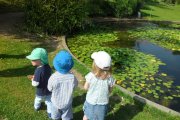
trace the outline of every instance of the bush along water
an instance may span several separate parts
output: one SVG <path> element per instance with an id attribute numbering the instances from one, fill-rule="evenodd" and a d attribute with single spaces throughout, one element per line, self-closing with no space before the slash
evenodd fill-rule
<path id="1" fill-rule="evenodd" d="M 68 39 L 68 45 L 73 54 L 82 62 L 84 63 L 89 67 L 91 67 L 91 62 L 92 62 L 90 58 L 91 53 L 95 51 L 104 50 L 111 54 L 113 61 L 113 74 L 117 81 L 118 82 L 116 83 L 132 92 L 139 94 L 157 102 L 160 102 L 166 106 L 168 106 L 168 102 L 174 99 L 176 99 L 180 97 L 179 93 L 180 91 L 180 86 L 173 86 L 173 82 L 171 78 L 165 73 L 158 72 L 160 64 L 161 65 L 165 65 L 165 64 L 154 56 L 152 55 L 139 52 L 133 49 L 116 47 L 115 48 L 111 47 L 107 44 L 108 45 L 104 45 L 105 42 L 110 43 L 117 40 L 118 38 L 118 30 L 114 30 L 111 28 L 102 26 L 98 26 L 98 27 L 93 28 L 90 30 L 80 34 L 72 36 Z M 132 37 L 131 35 L 128 37 Z"/>
<path id="2" fill-rule="evenodd" d="M 83 0 L 73 1 L 75 0 L 51 0 L 47 1 L 41 0 L 25 0 L 25 20 L 28 27 L 29 31 L 38 32 L 43 32 L 51 34 L 62 33 L 70 33 L 72 32 L 83 28 L 86 22 L 87 14 L 84 6 L 85 4 Z"/>
<path id="3" fill-rule="evenodd" d="M 127 17 L 137 13 L 138 10 L 139 12 L 140 7 L 143 2 L 143 0 L 105 0 L 107 1 L 101 0 L 70 0 L 48 0 L 50 1 L 44 0 L 25 0 L 24 4 L 25 14 L 25 21 L 29 31 L 36 32 L 43 32 L 51 34 L 64 33 L 62 34 L 72 33 L 79 30 L 84 28 L 85 26 L 91 22 L 88 19 L 89 15 L 90 17 L 99 16 L 110 16 L 123 17 Z"/>
<path id="4" fill-rule="evenodd" d="M 90 16 L 110 16 L 123 17 L 127 17 L 132 15 L 136 13 L 138 12 L 136 11 L 139 11 L 142 6 L 144 2 L 144 0 L 88 0 L 86 1 L 87 5 L 88 13 Z"/>

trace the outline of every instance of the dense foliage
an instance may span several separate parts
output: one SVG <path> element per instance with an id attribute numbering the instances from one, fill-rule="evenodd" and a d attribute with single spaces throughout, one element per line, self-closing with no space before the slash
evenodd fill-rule
<path id="1" fill-rule="evenodd" d="M 26 22 L 30 30 L 37 31 L 41 31 L 46 32 L 52 34 L 60 33 L 64 33 L 71 32 L 83 27 L 85 23 L 86 14 L 83 0 L 74 1 L 74 0 L 30 0 L 26 0 L 25 5 L 26 18 Z"/>
<path id="2" fill-rule="evenodd" d="M 116 13 L 114 13 L 116 17 L 123 17 L 130 16 L 137 13 L 137 10 L 138 12 L 143 3 L 143 0 L 108 0 L 111 1 L 110 4 L 112 7 L 113 5 L 114 11 Z"/>
<path id="3" fill-rule="evenodd" d="M 97 0 L 99 1 L 95 0 L 87 0 L 87 4 L 88 12 L 90 16 L 112 16 L 121 17 L 125 17 L 135 14 L 140 9 L 142 5 L 144 0 Z"/>
<path id="4" fill-rule="evenodd" d="M 110 16 L 123 17 L 130 16 L 135 13 L 139 10 L 143 0 L 90 0 L 80 0 L 76 1 L 72 0 L 41 0 L 25 0 L 25 4 L 26 22 L 29 29 L 29 30 L 36 31 L 41 31 L 54 34 L 59 33 L 70 33 L 78 30 L 84 28 L 84 26 L 87 22 L 87 17 L 90 16 Z"/>

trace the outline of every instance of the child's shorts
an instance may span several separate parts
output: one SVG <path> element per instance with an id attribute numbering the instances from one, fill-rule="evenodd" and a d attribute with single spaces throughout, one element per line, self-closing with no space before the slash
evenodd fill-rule
<path id="1" fill-rule="evenodd" d="M 85 102 L 83 108 L 84 113 L 89 120 L 104 120 L 105 117 L 107 113 L 108 105 L 107 104 L 105 105 L 97 105 L 99 104 L 93 105 L 91 104 L 86 101 Z"/>
<path id="2" fill-rule="evenodd" d="M 54 106 L 52 102 L 51 111 L 51 118 L 54 120 L 59 120 L 60 119 L 65 120 L 69 120 L 73 119 L 72 105 L 71 104 L 68 108 L 64 109 L 59 109 L 55 106 Z"/>

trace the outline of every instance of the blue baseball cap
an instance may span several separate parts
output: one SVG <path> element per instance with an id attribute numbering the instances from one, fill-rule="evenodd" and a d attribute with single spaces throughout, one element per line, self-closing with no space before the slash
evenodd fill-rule
<path id="1" fill-rule="evenodd" d="M 71 55 L 68 51 L 64 50 L 63 50 L 59 52 L 55 57 L 53 61 L 53 63 L 55 70 L 63 74 L 65 74 L 70 71 L 74 64 L 73 59 Z"/>

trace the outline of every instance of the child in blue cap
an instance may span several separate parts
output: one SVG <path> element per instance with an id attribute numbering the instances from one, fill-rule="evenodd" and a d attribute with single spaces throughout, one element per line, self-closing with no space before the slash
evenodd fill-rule
<path id="1" fill-rule="evenodd" d="M 72 109 L 72 105 L 73 97 L 72 96 L 74 88 L 78 85 L 78 82 L 76 78 L 70 71 L 74 64 L 72 57 L 68 51 L 62 50 L 56 55 L 53 61 L 53 64 L 56 71 L 54 74 L 52 74 L 48 82 L 48 90 L 52 92 L 52 96 L 51 99 L 52 105 L 51 118 L 55 120 L 60 119 L 60 118 L 63 120 L 71 120 L 73 117 Z"/>
<path id="2" fill-rule="evenodd" d="M 51 102 L 50 97 L 51 99 L 51 93 L 47 88 L 48 80 L 51 75 L 51 69 L 48 63 L 48 56 L 47 51 L 43 48 L 35 48 L 28 57 L 27 55 L 26 57 L 27 59 L 31 60 L 32 65 L 37 67 L 34 73 L 34 75 L 28 77 L 32 82 L 32 86 L 36 87 L 36 95 L 34 103 L 34 107 L 37 112 L 39 110 L 41 106 L 41 102 L 45 100 L 45 103 L 47 106 L 48 117 L 52 116 L 51 115 Z"/>

